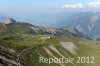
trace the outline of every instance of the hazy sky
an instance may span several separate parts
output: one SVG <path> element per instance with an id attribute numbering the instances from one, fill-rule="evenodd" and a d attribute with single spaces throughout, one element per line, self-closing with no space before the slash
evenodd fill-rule
<path id="1" fill-rule="evenodd" d="M 1 13 L 5 14 L 9 16 L 22 17 L 20 16 L 24 17 L 22 16 L 27 16 L 31 15 L 35 13 L 43 12 L 47 11 L 47 12 L 51 11 L 50 12 L 56 11 L 65 10 L 69 8 L 74 9 L 81 9 L 79 10 L 86 8 L 100 8 L 100 0 L 0 0 L 0 13 Z"/>
<path id="2" fill-rule="evenodd" d="M 85 3 L 92 2 L 92 0 L 0 0 L 0 8 L 1 8 L 5 7 L 3 8 L 15 7 L 20 8 L 24 6 L 24 7 L 28 8 L 26 7 L 60 7 L 68 3 L 73 3 L 71 4 L 80 3 Z M 19 7 L 19 6 L 20 6 L 21 7 Z"/>
<path id="3" fill-rule="evenodd" d="M 67 6 L 71 7 L 75 7 L 76 4 L 77 6 L 77 4 L 81 6 L 81 5 L 89 3 L 95 1 L 93 0 L 0 0 L 0 12 L 5 12 L 3 13 L 8 12 L 8 13 L 10 12 L 14 13 L 12 12 L 26 12 L 30 11 L 28 12 L 40 9 L 42 10 L 42 8 L 61 8 L 65 6 L 65 7 L 69 7 Z"/>
<path id="4" fill-rule="evenodd" d="M 61 12 L 72 9 L 72 11 L 75 11 L 75 9 L 78 10 L 76 9 L 81 10 L 86 10 L 90 9 L 91 11 L 92 7 L 94 11 L 95 9 L 93 8 L 97 8 L 100 9 L 100 0 L 0 0 L 0 14 L 2 14 L 2 13 L 11 17 L 17 20 L 23 21 L 27 21 L 25 22 L 30 21 L 28 22 L 33 23 L 32 21 L 39 15 L 41 15 L 41 12 L 43 16 L 45 13 L 46 12 L 54 13 Z M 42 23 L 40 20 L 41 24 L 45 21 L 43 21 Z M 47 21 L 44 22 L 47 23 Z M 35 22 L 34 23 L 35 25 Z M 36 23 L 37 25 L 37 22 Z"/>

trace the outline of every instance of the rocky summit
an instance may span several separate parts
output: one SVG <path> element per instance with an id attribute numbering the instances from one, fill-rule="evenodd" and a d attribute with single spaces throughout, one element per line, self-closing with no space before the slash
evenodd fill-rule
<path id="1" fill-rule="evenodd" d="M 14 23 L 17 22 L 13 19 L 8 17 L 0 16 L 0 22 L 6 24 Z"/>

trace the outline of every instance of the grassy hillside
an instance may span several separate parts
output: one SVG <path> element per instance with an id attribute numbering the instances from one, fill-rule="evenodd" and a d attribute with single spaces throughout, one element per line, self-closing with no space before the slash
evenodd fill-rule
<path id="1" fill-rule="evenodd" d="M 36 36 L 23 34 L 21 35 L 20 33 L 20 36 L 16 38 L 4 39 L 0 40 L 0 55 L 2 55 L 8 59 L 16 61 L 17 62 L 15 63 L 20 62 L 21 65 L 26 66 L 98 66 L 100 65 L 99 60 L 100 62 L 100 42 L 96 41 L 92 41 L 80 38 L 70 38 L 62 36 L 58 37 L 57 36 L 53 36 L 49 39 L 50 38 L 45 38 L 44 39 L 45 35 L 38 35 Z M 64 57 L 69 58 L 67 57 L 75 58 L 77 61 L 76 57 L 78 56 L 83 57 L 90 57 L 94 56 L 95 58 L 95 63 L 76 63 L 76 62 L 75 60 L 73 64 L 71 63 L 53 63 L 51 64 L 39 63 L 39 57 L 52 58 L 56 58 L 54 57 L 59 58 Z M 78 49 L 75 50 L 77 54 L 75 55 L 68 50 L 65 49 L 61 44 L 61 42 L 73 42 L 74 44 Z M 9 63 L 5 63 L 6 64 L 12 64 L 9 66 L 14 66 L 13 64 Z M 66 46 L 69 46 L 69 44 L 66 44 Z M 4 63 L 0 64 L 4 66 Z M 19 59 L 19 60 L 16 59 L 20 58 Z"/>
<path id="2" fill-rule="evenodd" d="M 99 61 L 100 55 L 99 57 L 100 53 L 98 52 L 100 52 L 99 48 L 100 46 L 100 42 L 98 41 L 94 41 L 86 39 L 87 37 L 82 34 L 82 33 L 77 30 L 73 28 L 60 28 L 62 29 L 52 28 L 40 27 L 36 26 L 26 23 L 16 23 L 6 24 L 0 23 L 0 65 L 3 66 L 36 66 L 98 66 L 100 65 Z M 50 63 L 52 64 L 44 63 L 39 63 L 39 57 L 43 57 L 48 59 L 51 58 L 55 59 L 64 58 L 74 58 L 73 63 Z M 88 61 L 91 60 L 91 56 L 92 57 L 96 58 L 94 60 L 95 63 L 78 63 L 76 62 L 78 58 L 77 58 L 78 56 L 83 58 L 82 61 L 84 61 L 84 58 L 82 57 L 85 57 L 85 61 L 89 57 Z"/>

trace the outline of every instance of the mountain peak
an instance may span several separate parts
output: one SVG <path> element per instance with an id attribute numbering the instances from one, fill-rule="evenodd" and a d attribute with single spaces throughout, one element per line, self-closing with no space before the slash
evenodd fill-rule
<path id="1" fill-rule="evenodd" d="M 13 19 L 8 17 L 6 18 L 0 19 L 0 22 L 6 24 L 14 23 L 17 22 Z"/>

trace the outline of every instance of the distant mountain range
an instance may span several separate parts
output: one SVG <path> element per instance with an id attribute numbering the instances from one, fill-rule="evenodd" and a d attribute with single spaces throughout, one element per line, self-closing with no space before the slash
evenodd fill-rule
<path id="1" fill-rule="evenodd" d="M 56 13 L 52 14 L 48 13 L 43 13 L 38 16 L 32 18 L 32 15 L 30 18 L 34 19 L 33 20 L 32 22 L 34 22 L 32 23 L 40 26 L 46 26 L 59 28 L 66 27 L 71 27 L 75 28 L 83 33 L 88 36 L 93 37 L 91 38 L 100 36 L 100 31 L 99 30 L 100 26 L 99 28 L 100 24 L 100 12 L 63 12 L 59 13 Z"/>
<path id="2" fill-rule="evenodd" d="M 77 13 L 73 14 L 66 18 L 62 20 L 60 21 L 62 22 L 56 23 L 60 25 L 61 24 L 66 27 L 66 26 L 69 27 L 73 27 L 80 31 L 86 35 L 92 37 L 96 37 L 100 36 L 100 30 L 99 32 L 100 24 L 100 12 L 94 12 L 96 13 L 91 12 L 88 12 L 84 13 Z"/>
<path id="3" fill-rule="evenodd" d="M 39 14 L 36 16 L 33 15 L 33 17 L 31 16 L 32 17 L 27 17 L 27 19 L 30 18 L 33 20 L 30 20 L 32 24 L 33 23 L 35 25 L 40 26 L 44 26 L 55 28 L 62 28 L 67 27 L 74 28 L 81 32 L 87 36 L 94 38 L 99 37 L 100 35 L 99 27 L 100 29 L 99 25 L 100 27 L 100 12 L 63 12 L 59 13 L 55 13 L 53 14 L 47 13 L 43 13 L 39 15 Z M 11 23 L 15 23 L 14 26 L 15 25 L 19 25 L 19 24 L 23 25 L 23 23 L 18 23 L 16 24 L 15 22 L 17 22 L 11 18 L 7 17 L 2 15 L 1 17 L 0 15 L 0 22 L 7 24 Z M 40 31 L 41 30 L 45 31 L 44 30 L 48 28 L 41 27 L 42 28 L 38 30 Z M 32 29 L 33 29 L 32 25 L 31 28 Z M 49 30 L 51 29 L 52 28 L 49 28 Z M 54 30 L 55 30 L 57 29 L 52 29 Z M 50 31 L 48 31 L 50 32 L 52 31 Z"/>

